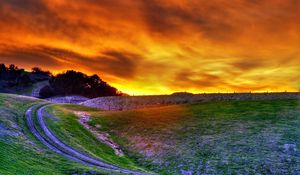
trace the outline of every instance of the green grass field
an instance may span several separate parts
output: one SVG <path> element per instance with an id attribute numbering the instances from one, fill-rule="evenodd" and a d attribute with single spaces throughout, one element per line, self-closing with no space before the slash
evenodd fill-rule
<path id="1" fill-rule="evenodd" d="M 54 133 L 67 144 L 89 155 L 98 157 L 107 162 L 118 166 L 136 170 L 149 170 L 161 174 L 278 174 L 293 174 L 298 175 L 300 171 L 300 100 L 275 100 L 271 101 L 244 101 L 210 102 L 160 107 L 138 110 L 114 112 L 110 111 L 103 111 L 78 105 L 64 105 L 56 104 L 50 106 L 45 110 L 57 119 L 46 117 L 46 122 Z M 20 96 L 0 94 L 0 174 L 67 174 L 82 173 L 95 170 L 68 160 L 50 151 L 42 145 L 31 135 L 26 127 L 24 113 L 29 106 L 39 103 L 44 103 L 44 101 Z M 97 127 L 99 131 L 109 133 L 114 142 L 118 143 L 126 154 L 122 157 L 115 155 L 113 149 L 97 140 L 95 136 L 79 123 L 78 118 L 73 112 L 82 111 L 91 114 L 90 126 Z M 111 173 L 102 171 L 98 174 L 109 174 Z"/>
<path id="2" fill-rule="evenodd" d="M 51 118 L 46 118 L 46 122 L 48 123 L 50 129 L 62 140 L 67 144 L 80 151 L 92 156 L 100 158 L 106 162 L 116 165 L 120 167 L 123 167 L 135 170 L 141 170 L 136 164 L 133 160 L 126 156 L 117 156 L 113 149 L 97 140 L 95 136 L 92 135 L 92 133 L 85 129 L 78 121 L 78 117 L 74 113 L 74 111 L 80 111 L 97 112 L 97 109 L 76 105 L 53 105 L 48 108 L 47 112 L 54 115 L 59 121 L 52 120 Z M 69 108 L 68 111 L 65 107 Z"/>
<path id="3" fill-rule="evenodd" d="M 275 100 L 273 101 L 243 101 L 221 102 L 211 102 L 187 105 L 181 105 L 149 109 L 123 112 L 91 112 L 93 119 L 90 123 L 92 125 L 100 124 L 102 130 L 114 135 L 117 142 L 121 144 L 129 156 L 136 159 L 141 165 L 161 174 L 190 174 L 188 173 L 201 174 L 299 174 L 300 170 L 300 126 L 300 100 Z M 291 145 L 297 148 L 288 148 L 291 150 L 285 150 Z"/>
<path id="4" fill-rule="evenodd" d="M 114 174 L 109 172 L 92 168 L 76 163 L 54 153 L 37 141 L 27 128 L 24 115 L 27 108 L 35 104 L 44 103 L 44 101 L 32 98 L 14 95 L 0 94 L 0 109 L 1 113 L 0 118 L 0 175 L 49 175 L 72 174 L 82 174 L 87 172 L 97 174 Z"/>
<path id="5" fill-rule="evenodd" d="M 21 174 L 63 174 L 63 172 L 77 172 L 77 167 L 75 170 L 73 163 L 66 161 L 65 159 L 55 155 L 50 152 L 44 147 L 37 142 L 29 132 L 25 124 L 25 120 L 24 115 L 27 108 L 32 105 L 42 102 L 34 99 L 12 95 L 0 94 L 0 111 L 1 109 L 0 122 L 1 129 L 0 136 L 0 174 L 10 175 Z"/>

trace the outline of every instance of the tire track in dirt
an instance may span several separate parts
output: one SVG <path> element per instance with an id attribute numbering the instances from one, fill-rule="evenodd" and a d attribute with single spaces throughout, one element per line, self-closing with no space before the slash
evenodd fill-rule
<path id="1" fill-rule="evenodd" d="M 39 104 L 31 107 L 27 110 L 25 115 L 27 124 L 29 129 L 34 136 L 44 145 L 56 153 L 76 162 L 86 165 L 99 168 L 105 170 L 126 174 L 143 175 L 149 175 L 146 173 L 138 172 L 131 170 L 123 168 L 118 167 L 104 162 L 101 160 L 91 157 L 80 152 L 67 145 L 57 138 L 50 130 L 47 126 L 44 120 L 43 110 L 50 104 Z M 38 124 L 44 133 L 44 134 L 39 131 L 35 125 L 32 118 L 33 113 L 32 115 L 34 109 L 37 109 L 37 114 Z"/>

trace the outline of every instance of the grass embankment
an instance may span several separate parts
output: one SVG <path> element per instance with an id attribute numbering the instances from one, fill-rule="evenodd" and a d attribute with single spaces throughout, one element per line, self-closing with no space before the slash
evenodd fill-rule
<path id="1" fill-rule="evenodd" d="M 56 134 L 58 138 L 62 140 L 67 144 L 79 151 L 100 159 L 108 163 L 124 168 L 135 170 L 143 170 L 137 166 L 132 160 L 125 155 L 123 156 L 117 156 L 112 148 L 101 142 L 89 131 L 82 126 L 79 122 L 79 118 L 73 113 L 76 111 L 82 111 L 95 112 L 100 111 L 96 109 L 78 105 L 64 105 L 58 104 L 60 105 L 52 105 L 46 108 L 46 112 L 55 117 L 56 119 L 49 117 L 46 118 L 46 122 L 51 130 Z"/>
<path id="2" fill-rule="evenodd" d="M 26 125 L 24 115 L 26 110 L 31 106 L 35 104 L 44 103 L 44 101 L 33 98 L 4 94 L 0 94 L 0 113 L 1 111 L 0 120 L 0 174 L 11 175 L 21 175 L 26 174 L 37 175 L 53 175 L 80 173 L 90 171 L 93 169 L 68 160 L 47 149 L 47 148 L 39 143 L 29 131 Z M 106 172 L 100 172 L 98 173 L 110 174 Z"/>
<path id="3" fill-rule="evenodd" d="M 143 166 L 162 174 L 186 174 L 190 173 L 211 174 L 296 174 L 300 172 L 300 154 L 299 150 L 300 142 L 300 100 L 274 100 L 270 101 L 243 101 L 221 102 L 211 102 L 187 105 L 181 105 L 140 110 L 117 112 L 100 112 L 90 111 L 93 117 L 90 123 L 92 125 L 101 124 L 100 130 L 110 133 L 123 148 L 130 157 L 134 158 Z M 297 148 L 292 148 L 294 144 Z"/>
<path id="4" fill-rule="evenodd" d="M 69 145 L 88 154 L 93 155 L 113 164 L 132 169 L 138 169 L 136 162 L 143 167 L 148 168 L 161 174 L 187 174 L 191 173 L 208 174 L 295 174 L 299 173 L 300 155 L 299 151 L 300 141 L 300 100 L 274 100 L 272 101 L 251 101 L 211 102 L 186 105 L 179 105 L 139 110 L 116 112 L 102 111 L 77 105 L 54 105 L 46 109 L 49 113 L 53 113 L 57 119 L 46 118 L 47 123 L 56 134 Z M 74 172 L 87 171 L 88 168 L 68 160 L 50 151 L 38 142 L 29 132 L 25 124 L 24 113 L 29 106 L 43 102 L 28 98 L 0 94 L 0 108 L 1 112 L 0 125 L 0 174 L 70 174 Z M 121 145 L 127 156 L 123 157 L 116 156 L 113 150 L 100 142 L 78 122 L 78 117 L 74 115 L 74 111 L 84 111 L 90 113 L 92 117 L 89 124 L 93 126 L 100 125 L 100 131 L 109 133 L 115 141 Z M 290 145 L 296 145 L 296 148 L 285 149 Z"/>

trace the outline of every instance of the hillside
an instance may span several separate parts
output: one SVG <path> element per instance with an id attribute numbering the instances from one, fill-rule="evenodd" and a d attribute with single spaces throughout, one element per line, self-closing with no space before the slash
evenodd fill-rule
<path id="1" fill-rule="evenodd" d="M 83 128 L 73 120 L 71 125 L 77 133 L 70 133 L 73 135 L 72 144 L 64 148 L 58 147 L 57 142 L 49 138 L 42 125 L 39 125 L 39 116 L 38 111 L 48 102 L 29 97 L 5 94 L 0 94 L 0 108 L 1 112 L 0 121 L 0 174 L 11 175 L 34 174 L 39 174 L 44 175 L 53 174 L 57 175 L 62 174 L 127 174 L 132 171 L 125 168 L 144 171 L 137 167 L 133 161 L 125 156 L 122 157 L 115 155 L 113 149 L 101 143 L 91 134 L 84 128 Z M 64 120 L 56 120 L 56 116 L 48 117 L 59 123 L 69 124 Z M 89 157 L 93 157 L 94 163 L 88 161 Z M 60 131 L 61 127 L 53 128 L 55 131 Z M 73 149 L 73 145 L 76 149 L 71 153 L 67 150 Z M 68 143 L 68 140 L 62 140 L 63 144 Z M 62 130 L 65 135 L 71 134 Z M 98 152 L 93 154 L 90 149 Z M 47 115 L 43 113 L 43 117 Z M 100 164 L 98 168 L 96 164 Z M 30 124 L 30 119 L 33 122 Z M 77 156 L 74 152 L 77 152 Z"/>
<path id="2" fill-rule="evenodd" d="M 160 95 L 138 96 L 121 96 L 101 97 L 95 98 L 85 101 L 81 103 L 83 105 L 93 107 L 104 110 L 128 110 L 145 108 L 154 107 L 164 106 L 178 104 L 187 104 L 201 102 L 208 102 L 231 101 L 259 100 L 267 100 L 290 99 L 300 99 L 300 92 L 274 92 L 272 93 L 217 93 L 199 94 L 181 93 L 177 93 L 170 95 Z"/>
<path id="3" fill-rule="evenodd" d="M 89 111 L 90 117 L 89 124 L 94 127 L 98 126 L 98 131 L 110 133 L 122 147 L 127 154 L 136 159 L 141 165 L 161 174 L 278 174 L 299 174 L 300 156 L 300 100 L 261 100 L 259 101 L 231 101 L 209 102 L 198 103 L 186 105 L 177 105 L 147 109 L 116 112 L 105 112 Z M 72 111 L 77 106 L 65 106 L 68 110 Z"/>
<path id="4" fill-rule="evenodd" d="M 139 175 L 154 174 L 174 175 L 215 174 L 299 174 L 300 154 L 300 100 L 295 99 L 236 101 L 212 101 L 189 104 L 184 104 L 156 107 L 146 109 L 122 111 L 104 111 L 80 105 L 70 104 L 55 104 L 29 97 L 4 94 L 0 94 L 0 108 L 1 112 L 0 121 L 0 174 L 93 174 L 135 174 Z"/>
<path id="5" fill-rule="evenodd" d="M 41 87 L 47 85 L 47 81 L 50 79 L 51 75 L 52 74 L 48 71 L 44 71 L 37 67 L 32 68 L 32 71 L 30 72 L 23 69 L 19 68 L 13 64 L 7 66 L 4 64 L 0 64 L 0 93 L 9 93 L 20 94 L 38 97 L 39 95 L 39 91 Z"/>
<path id="6" fill-rule="evenodd" d="M 40 143 L 36 142 L 32 135 L 29 132 L 26 126 L 24 116 L 25 112 L 29 106 L 43 102 L 43 101 L 32 98 L 20 96 L 1 94 L 0 97 L 0 108 L 1 112 L 0 121 L 0 150 L 1 148 L 0 157 L 0 174 L 12 175 L 19 174 L 50 174 L 62 172 L 62 171 L 69 172 L 77 170 L 74 168 L 75 164 L 64 159 L 50 152 L 41 145 Z"/>

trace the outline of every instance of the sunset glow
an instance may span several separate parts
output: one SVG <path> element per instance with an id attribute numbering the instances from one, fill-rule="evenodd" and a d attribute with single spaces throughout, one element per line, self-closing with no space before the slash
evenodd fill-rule
<path id="1" fill-rule="evenodd" d="M 0 0 L 0 63 L 14 64 L 27 69 L 37 66 L 55 73 L 71 69 L 89 74 L 97 74 L 103 79 L 120 90 L 131 95 L 166 94 L 178 91 L 201 92 L 228 92 L 299 91 L 300 84 L 300 1 L 290 0 L 209 0 L 191 0 L 187 1 L 177 0 L 79 0 L 75 1 L 57 0 Z"/>

